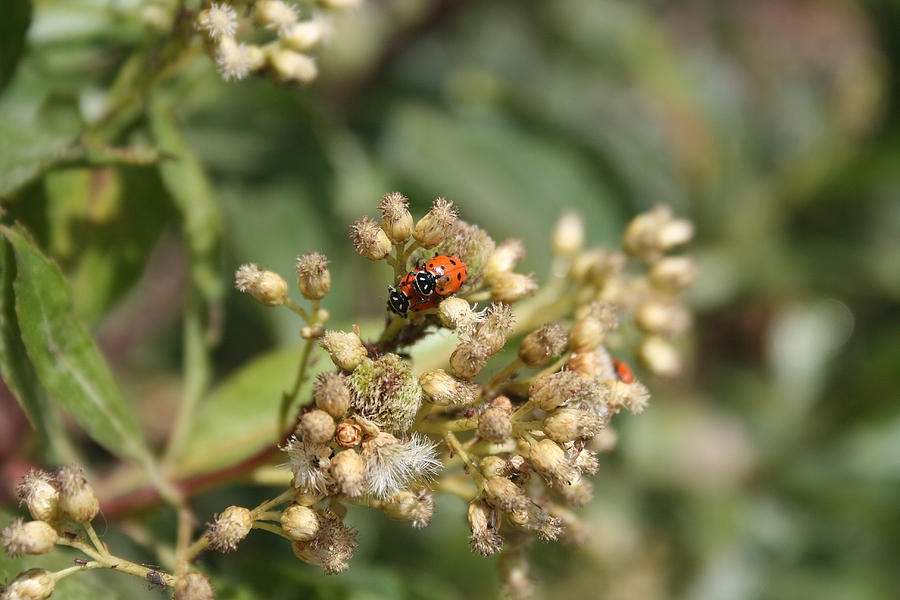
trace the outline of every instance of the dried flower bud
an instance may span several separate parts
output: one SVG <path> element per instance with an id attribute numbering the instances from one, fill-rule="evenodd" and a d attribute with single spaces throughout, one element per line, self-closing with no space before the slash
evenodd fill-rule
<path id="1" fill-rule="evenodd" d="M 358 533 L 344 525 L 341 518 L 336 515 L 333 511 L 326 509 L 319 514 L 320 529 L 315 538 L 305 542 L 296 541 L 292 543 L 292 548 L 296 556 L 305 562 L 323 567 L 326 574 L 335 574 L 346 570 L 349 566 L 348 562 L 351 558 L 358 544 Z"/>
<path id="2" fill-rule="evenodd" d="M 340 446 L 346 448 L 350 448 L 359 444 L 362 440 L 362 428 L 353 419 L 345 419 L 337 425 L 334 437 L 336 443 Z"/>
<path id="3" fill-rule="evenodd" d="M 510 239 L 505 241 L 495 249 L 486 262 L 483 273 L 485 278 L 489 285 L 493 285 L 504 276 L 512 272 L 516 264 L 524 258 L 525 252 L 525 246 L 521 240 L 514 239 Z"/>
<path id="4" fill-rule="evenodd" d="M 235 550 L 239 542 L 247 536 L 251 529 L 253 518 L 250 510 L 244 507 L 230 506 L 220 514 L 216 515 L 214 523 L 209 525 L 208 535 L 211 547 L 221 552 L 229 552 Z"/>
<path id="5" fill-rule="evenodd" d="M 603 363 L 598 355 L 597 351 L 589 351 L 572 354 L 565 364 L 567 368 L 585 378 L 603 377 L 604 374 L 611 376 L 608 369 Z"/>
<path id="6" fill-rule="evenodd" d="M 330 470 L 330 461 L 331 449 L 325 444 L 315 444 L 292 436 L 282 449 L 288 454 L 290 468 L 293 474 L 293 487 L 297 488 L 303 493 L 319 493 L 325 491 L 331 482 Z"/>
<path id="7" fill-rule="evenodd" d="M 384 258 L 390 253 L 392 246 L 391 242 L 387 235 L 375 221 L 368 217 L 362 217 L 355 222 L 351 227 L 351 232 L 350 236 L 354 244 L 357 253 L 364 257 L 374 261 L 380 260 Z"/>
<path id="8" fill-rule="evenodd" d="M 449 360 L 452 374 L 463 379 L 471 379 L 475 377 L 486 364 L 489 355 L 484 344 L 474 341 L 461 343 L 452 353 Z"/>
<path id="9" fill-rule="evenodd" d="M 530 503 L 530 501 L 521 488 L 507 478 L 494 476 L 486 479 L 484 485 L 483 489 L 486 501 L 492 506 L 504 511 L 509 512 L 517 510 L 525 510 Z"/>
<path id="10" fill-rule="evenodd" d="M 498 564 L 503 582 L 503 593 L 507 596 L 513 598 L 524 598 L 532 595 L 534 589 L 534 585 L 530 577 L 528 564 L 524 551 L 520 549 L 514 552 L 501 555 L 499 564 Z"/>
<path id="11" fill-rule="evenodd" d="M 617 309 L 611 304 L 600 302 L 593 302 L 590 306 L 585 315 L 578 319 L 569 332 L 569 346 L 575 353 L 593 351 L 601 345 L 607 332 L 618 327 Z"/>
<path id="12" fill-rule="evenodd" d="M 606 390 L 606 400 L 609 410 L 616 414 L 623 407 L 633 414 L 639 414 L 644 410 L 649 402 L 650 396 L 646 387 L 642 384 L 636 381 L 631 383 L 626 383 L 615 380 L 609 380 L 603 383 Z"/>
<path id="13" fill-rule="evenodd" d="M 626 230 L 623 242 L 623 246 L 626 252 L 638 258 L 649 259 L 654 259 L 662 253 L 675 247 L 689 242 L 693 236 L 693 226 L 691 222 L 683 219 L 674 219 L 670 207 L 659 205 L 649 211 L 638 215 L 630 222 Z"/>
<path id="14" fill-rule="evenodd" d="M 42 521 L 52 521 L 56 519 L 58 514 L 58 502 L 59 494 L 57 489 L 52 484 L 52 475 L 42 470 L 31 470 L 16 487 L 16 494 L 20 503 L 26 504 L 33 518 Z"/>
<path id="15" fill-rule="evenodd" d="M 441 369 L 436 369 L 422 374 L 419 378 L 419 383 L 422 388 L 425 399 L 432 403 L 440 406 L 455 405 L 460 406 L 470 404 L 474 402 L 480 390 L 480 386 L 476 383 L 467 382 L 456 378 Z"/>
<path id="16" fill-rule="evenodd" d="M 76 465 L 67 465 L 59 468 L 56 473 L 56 479 L 59 489 L 59 512 L 65 519 L 80 523 L 90 522 L 96 516 L 99 510 L 99 503 L 93 489 L 86 481 L 83 469 Z"/>
<path id="17" fill-rule="evenodd" d="M 242 292 L 248 293 L 259 302 L 267 306 L 278 306 L 283 304 L 287 298 L 288 283 L 278 274 L 267 270 L 262 270 L 255 264 L 251 263 L 242 266 L 235 272 L 235 288 Z"/>
<path id="18" fill-rule="evenodd" d="M 555 323 L 550 323 L 531 333 L 522 340 L 519 350 L 519 357 L 528 367 L 535 368 L 545 365 L 552 357 L 560 354 L 565 348 L 567 341 L 567 336 L 561 326 Z"/>
<path id="19" fill-rule="evenodd" d="M 285 46 L 293 50 L 300 52 L 306 51 L 318 45 L 326 39 L 330 32 L 328 25 L 321 20 L 316 19 L 312 19 L 295 24 L 289 28 L 283 39 Z"/>
<path id="20" fill-rule="evenodd" d="M 655 374 L 664 377 L 676 377 L 683 371 L 683 362 L 677 349 L 669 341 L 657 336 L 648 336 L 643 341 L 638 350 L 638 357 L 645 366 Z"/>
<path id="21" fill-rule="evenodd" d="M 552 239 L 552 246 L 555 253 L 565 257 L 569 257 L 575 254 L 582 247 L 584 240 L 584 224 L 581 216 L 573 212 L 568 212 L 561 215 L 555 227 Z"/>
<path id="22" fill-rule="evenodd" d="M 328 261 L 326 256 L 315 251 L 298 256 L 296 261 L 297 285 L 305 299 L 318 300 L 322 298 L 329 292 L 331 281 L 330 272 L 327 267 Z"/>
<path id="23" fill-rule="evenodd" d="M 454 296 L 442 300 L 438 306 L 438 316 L 444 326 L 456 330 L 458 334 L 462 336 L 471 335 L 475 328 L 478 319 L 478 315 L 472 308 L 468 301 Z"/>
<path id="24" fill-rule="evenodd" d="M 319 375 L 313 389 L 313 395 L 316 406 L 335 418 L 343 416 L 349 410 L 350 394 L 345 376 L 339 373 L 329 372 Z"/>
<path id="25" fill-rule="evenodd" d="M 502 408 L 488 408 L 479 415 L 478 422 L 477 432 L 480 437 L 491 442 L 501 442 L 507 439 L 512 433 L 512 423 L 510 413 Z"/>
<path id="26" fill-rule="evenodd" d="M 479 468 L 483 476 L 487 478 L 498 476 L 504 476 L 507 471 L 507 461 L 500 457 L 493 455 L 483 457 L 479 464 Z"/>
<path id="27" fill-rule="evenodd" d="M 270 29 L 277 31 L 279 35 L 283 37 L 287 35 L 298 20 L 297 8 L 280 0 L 257 0 L 254 5 L 256 18 L 260 24 Z"/>
<path id="28" fill-rule="evenodd" d="M 569 462 L 565 453 L 559 445 L 550 439 L 545 439 L 530 445 L 530 461 L 535 470 L 548 478 L 552 487 L 561 487 L 570 485 L 578 479 L 578 469 Z"/>
<path id="29" fill-rule="evenodd" d="M 377 436 L 364 441 L 360 450 L 365 461 L 368 492 L 381 499 L 388 497 L 400 490 L 408 488 L 413 483 L 430 480 L 438 472 L 442 465 L 437 459 L 434 446 L 428 439 L 414 433 L 409 439 L 401 441 L 387 433 L 381 433 Z"/>
<path id="30" fill-rule="evenodd" d="M 287 83 L 294 82 L 302 84 L 307 84 L 315 80 L 318 75 L 318 69 L 314 59 L 304 54 L 286 49 L 279 49 L 271 52 L 268 57 L 275 79 L 281 83 Z"/>
<path id="31" fill-rule="evenodd" d="M 694 231 L 694 227 L 692 223 L 685 219 L 676 219 L 669 222 L 662 227 L 657 238 L 657 244 L 661 251 L 667 251 L 678 246 L 688 243 L 693 239 Z"/>
<path id="32" fill-rule="evenodd" d="M 357 332 L 347 332 L 331 330 L 327 330 L 319 340 L 318 343 L 330 356 L 335 365 L 346 371 L 353 371 L 368 356 L 368 352 Z"/>
<path id="33" fill-rule="evenodd" d="M 561 371 L 556 373 L 545 374 L 533 382 L 529 391 L 530 399 L 536 407 L 546 411 L 552 410 L 580 393 L 581 388 L 587 383 L 578 374 L 571 371 Z"/>
<path id="34" fill-rule="evenodd" d="M 334 419 L 325 411 L 318 409 L 314 409 L 302 415 L 297 430 L 297 434 L 302 436 L 303 440 L 309 442 L 316 444 L 324 444 L 330 441 L 335 431 L 335 426 Z"/>
<path id="35" fill-rule="evenodd" d="M 696 280 L 698 270 L 695 261 L 689 256 L 672 256 L 662 258 L 651 265 L 649 275 L 652 285 L 661 290 L 669 292 L 678 292 L 691 286 Z"/>
<path id="36" fill-rule="evenodd" d="M 215 592 L 206 576 L 200 573 L 189 573 L 178 580 L 175 585 L 174 600 L 214 600 L 215 596 Z"/>
<path id="37" fill-rule="evenodd" d="M 647 332 L 660 334 L 669 337 L 673 337 L 685 332 L 692 326 L 692 314 L 685 306 L 672 302 L 665 302 L 654 300 L 650 300 L 640 305 L 635 313 L 635 319 L 638 325 Z"/>
<path id="38" fill-rule="evenodd" d="M 418 221 L 413 234 L 414 238 L 423 248 L 428 249 L 435 247 L 446 239 L 449 231 L 457 220 L 458 212 L 451 201 L 437 197 L 428 213 Z"/>
<path id="39" fill-rule="evenodd" d="M 378 207 L 382 212 L 381 227 L 393 243 L 397 244 L 406 242 L 413 233 L 414 227 L 413 218 L 408 209 L 408 199 L 399 192 L 385 194 Z"/>
<path id="40" fill-rule="evenodd" d="M 377 423 L 385 430 L 397 433 L 403 433 L 409 429 L 422 402 L 422 390 L 408 363 L 395 354 L 383 354 L 375 360 L 364 360 L 349 377 L 351 392 L 351 407 L 356 413 Z"/>
<path id="41" fill-rule="evenodd" d="M 0 600 L 42 600 L 51 596 L 55 588 L 56 577 L 45 569 L 33 568 L 20 574 L 6 586 L 0 589 Z"/>
<path id="42" fill-rule="evenodd" d="M 411 522 L 414 528 L 424 528 L 430 524 L 434 510 L 434 501 L 432 493 L 428 490 L 424 489 L 415 492 L 408 490 L 402 490 L 385 499 L 382 503 L 382 510 L 389 519 L 395 521 Z"/>
<path id="43" fill-rule="evenodd" d="M 510 305 L 501 303 L 494 303 L 485 310 L 481 321 L 476 330 L 477 341 L 481 343 L 490 356 L 495 354 L 503 348 L 511 331 L 515 320 Z"/>
<path id="44" fill-rule="evenodd" d="M 576 473 L 576 478 L 572 481 L 570 485 L 563 485 L 556 490 L 565 500 L 571 506 L 583 506 L 593 499 L 593 484 Z"/>
<path id="45" fill-rule="evenodd" d="M 481 500 L 470 502 L 467 512 L 467 518 L 471 532 L 470 545 L 472 552 L 486 557 L 495 554 L 501 549 L 503 541 L 496 528 L 497 519 L 492 508 Z"/>
<path id="46" fill-rule="evenodd" d="M 594 413 L 575 409 L 559 408 L 547 414 L 543 420 L 543 429 L 549 438 L 557 442 L 566 442 L 593 438 L 605 425 L 604 420 Z"/>
<path id="47" fill-rule="evenodd" d="M 209 7 L 203 10 L 198 13 L 194 23 L 196 29 L 204 33 L 211 41 L 216 41 L 222 38 L 230 38 L 234 36 L 237 28 L 237 13 L 232 7 L 224 3 L 212 3 Z"/>
<path id="48" fill-rule="evenodd" d="M 263 53 L 259 48 L 238 42 L 231 37 L 219 37 L 214 50 L 215 61 L 223 78 L 227 81 L 244 79 L 251 71 L 263 66 L 258 60 Z"/>
<path id="49" fill-rule="evenodd" d="M 351 498 L 357 498 L 364 492 L 365 476 L 365 466 L 363 458 L 353 449 L 348 449 L 337 453 L 331 460 L 331 475 L 341 494 Z"/>
<path id="50" fill-rule="evenodd" d="M 305 506 L 293 504 L 284 509 L 280 520 L 282 528 L 286 536 L 293 541 L 309 541 L 316 537 L 319 529 L 319 520 L 316 512 Z"/>
<path id="51" fill-rule="evenodd" d="M 23 554 L 35 555 L 44 554 L 53 550 L 58 538 L 56 530 L 44 521 L 35 521 L 25 522 L 20 518 L 12 520 L 9 525 L 0 532 L 0 542 L 9 556 L 14 558 Z"/>
<path id="52" fill-rule="evenodd" d="M 507 273 L 499 278 L 491 287 L 491 296 L 492 300 L 508 304 L 512 304 L 516 302 L 527 295 L 533 294 L 537 291 L 538 287 L 536 280 L 530 275 L 525 275 L 517 273 Z"/>

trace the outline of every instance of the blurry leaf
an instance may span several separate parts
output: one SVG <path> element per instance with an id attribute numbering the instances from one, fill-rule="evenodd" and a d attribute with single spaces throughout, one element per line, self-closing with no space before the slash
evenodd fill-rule
<path id="1" fill-rule="evenodd" d="M 113 454 L 130 458 L 143 465 L 150 465 L 152 461 L 134 416 L 121 393 L 105 360 L 81 324 L 72 314 L 72 301 L 69 288 L 58 267 L 41 253 L 24 230 L 18 227 L 0 229 L 12 246 L 15 254 L 18 275 L 13 285 L 16 298 L 16 308 L 23 341 L 41 382 L 51 396 L 89 435 Z"/>
<path id="2" fill-rule="evenodd" d="M 195 419 L 195 424 L 178 468 L 180 475 L 202 473 L 234 463 L 248 457 L 262 448 L 275 442 L 277 433 L 275 425 L 282 394 L 293 384 L 301 351 L 300 347 L 294 346 L 273 351 L 251 362 L 216 388 L 204 402 Z M 310 384 L 317 373 L 332 367 L 331 362 L 314 348 L 307 378 L 298 396 L 303 404 L 308 403 Z"/>
<path id="3" fill-rule="evenodd" d="M 4 88 L 11 78 L 25 46 L 26 36 L 31 19 L 31 0 L 7 0 L 4 4 L 4 15 L 0 22 L 0 91 Z"/>

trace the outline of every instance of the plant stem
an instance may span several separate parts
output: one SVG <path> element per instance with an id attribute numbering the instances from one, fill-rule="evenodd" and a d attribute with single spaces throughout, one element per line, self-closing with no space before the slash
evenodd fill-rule
<path id="1" fill-rule="evenodd" d="M 153 571 L 157 572 L 165 584 L 171 586 L 175 584 L 175 577 L 172 575 L 163 571 L 142 566 L 116 556 L 110 554 L 100 555 L 89 546 L 78 539 L 72 540 L 61 537 L 57 542 L 57 544 L 75 548 L 94 559 L 99 566 L 89 568 L 98 568 L 103 567 L 129 574 L 144 579 L 146 579 L 148 573 Z M 65 569 L 66 575 L 70 574 L 70 569 Z M 79 566 L 78 569 L 84 568 L 84 566 Z"/>
<path id="2" fill-rule="evenodd" d="M 294 498 L 297 492 L 294 488 L 289 488 L 289 489 L 272 499 L 267 500 L 251 510 L 251 514 L 256 518 L 261 514 L 276 506 L 289 502 Z"/>
<path id="3" fill-rule="evenodd" d="M 283 393 L 282 400 L 279 410 L 278 425 L 278 432 L 286 431 L 289 426 L 288 417 L 290 407 L 296 398 L 304 380 L 309 359 L 311 352 L 316 340 L 312 338 L 306 340 L 304 347 L 301 353 L 297 374 L 295 381 L 290 392 Z"/>
<path id="4" fill-rule="evenodd" d="M 445 440 L 451 451 L 459 455 L 465 466 L 466 471 L 472 479 L 478 490 L 482 488 L 484 481 L 484 477 L 480 471 L 476 463 L 471 459 L 454 434 L 448 431 L 445 435 Z"/>
<path id="5" fill-rule="evenodd" d="M 257 521 L 252 522 L 252 528 L 257 529 L 268 531 L 284 538 L 290 540 L 283 532 L 282 528 L 280 526 L 272 525 L 273 524 Z"/>
<path id="6" fill-rule="evenodd" d="M 100 539 L 90 522 L 84 522 L 83 526 L 92 544 L 101 555 L 110 555 L 106 547 Z"/>
<path id="7" fill-rule="evenodd" d="M 488 383 L 484 390 L 483 395 L 486 398 L 490 398 L 497 389 L 513 375 L 524 365 L 524 362 L 518 357 L 494 376 Z"/>
<path id="8" fill-rule="evenodd" d="M 96 561 L 91 561 L 84 564 L 71 567 L 56 572 L 52 574 L 55 580 L 61 579 L 67 576 L 80 571 L 98 568 L 102 568 L 106 565 Z"/>
<path id="9" fill-rule="evenodd" d="M 477 417 L 470 417 L 447 421 L 423 422 L 415 429 L 422 433 L 444 433 L 471 430 L 476 429 L 478 421 Z"/>
<path id="10" fill-rule="evenodd" d="M 283 305 L 302 317 L 307 324 L 312 324 L 313 318 L 302 307 L 298 305 L 289 298 L 287 298 Z"/>

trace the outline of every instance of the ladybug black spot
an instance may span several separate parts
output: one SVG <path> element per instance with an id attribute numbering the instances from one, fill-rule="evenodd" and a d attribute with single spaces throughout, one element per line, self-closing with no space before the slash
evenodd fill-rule
<path id="1" fill-rule="evenodd" d="M 457 273 L 457 277 L 458 281 L 461 281 L 461 274 L 459 273 Z"/>

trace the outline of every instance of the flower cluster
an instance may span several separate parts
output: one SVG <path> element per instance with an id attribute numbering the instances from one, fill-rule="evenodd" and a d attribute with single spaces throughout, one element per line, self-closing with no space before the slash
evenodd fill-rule
<path id="1" fill-rule="evenodd" d="M 264 72 L 277 82 L 308 84 L 318 76 L 316 63 L 309 53 L 328 39 L 331 29 L 326 16 L 306 9 L 302 12 L 296 5 L 282 0 L 257 0 L 247 3 L 240 0 L 225 0 L 210 3 L 195 16 L 194 28 L 203 35 L 207 52 L 217 65 L 225 81 L 240 80 L 255 72 Z M 322 9 L 339 10 L 358 6 L 362 0 L 320 0 Z M 240 43 L 236 37 L 239 32 L 247 39 L 258 37 L 259 29 L 266 30 L 274 38 L 269 44 Z M 253 19 L 240 19 L 239 12 L 244 15 Z"/>

